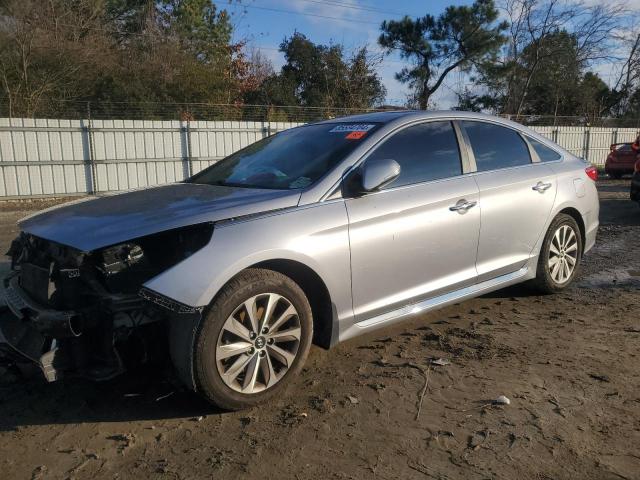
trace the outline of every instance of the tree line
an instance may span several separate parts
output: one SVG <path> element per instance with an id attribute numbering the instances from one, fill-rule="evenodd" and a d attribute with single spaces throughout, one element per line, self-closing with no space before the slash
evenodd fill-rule
<path id="1" fill-rule="evenodd" d="M 348 52 L 341 44 L 320 45 L 296 30 L 282 40 L 278 50 L 284 55 L 284 64 L 277 71 L 265 56 L 242 41 L 233 42 L 233 25 L 229 12 L 210 0 L 0 0 L 0 107 L 4 116 L 85 116 L 84 104 L 96 114 L 107 115 L 127 111 L 150 119 L 198 116 L 190 105 L 229 105 L 241 108 L 247 105 L 262 105 L 261 114 L 273 120 L 295 119 L 297 107 L 316 109 L 324 116 L 384 106 L 386 94 L 378 69 L 385 55 L 399 54 L 405 65 L 395 76 L 409 87 L 408 107 L 433 108 L 434 94 L 446 86 L 451 75 L 457 71 L 465 79 L 463 88 L 456 92 L 458 108 L 513 115 L 612 117 L 637 117 L 640 113 L 640 36 L 635 16 L 621 4 L 600 4 L 575 0 L 476 0 L 472 5 L 448 7 L 439 15 L 383 21 L 376 51 L 364 46 Z"/>

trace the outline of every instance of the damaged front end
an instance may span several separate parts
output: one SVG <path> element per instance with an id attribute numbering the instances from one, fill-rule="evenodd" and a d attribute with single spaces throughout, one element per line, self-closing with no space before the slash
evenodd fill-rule
<path id="1" fill-rule="evenodd" d="M 213 223 L 205 223 L 156 233 L 94 251 L 86 252 L 23 232 L 12 244 L 7 254 L 11 259 L 12 273 L 3 280 L 7 306 L 0 314 L 0 354 L 16 363 L 29 362 L 39 365 L 47 381 L 55 381 L 66 373 L 75 373 L 94 380 L 106 380 L 116 376 L 132 366 L 167 358 L 169 321 L 174 315 L 199 313 L 199 309 L 180 304 L 143 287 L 144 283 L 188 257 L 211 241 Z"/>

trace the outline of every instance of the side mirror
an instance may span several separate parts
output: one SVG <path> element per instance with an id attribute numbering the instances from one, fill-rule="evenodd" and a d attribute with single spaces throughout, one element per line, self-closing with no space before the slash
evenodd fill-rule
<path id="1" fill-rule="evenodd" d="M 397 178 L 402 170 L 400 166 L 394 159 L 372 159 L 374 160 L 366 161 L 362 167 L 362 190 L 365 192 L 375 191 L 388 184 Z"/>

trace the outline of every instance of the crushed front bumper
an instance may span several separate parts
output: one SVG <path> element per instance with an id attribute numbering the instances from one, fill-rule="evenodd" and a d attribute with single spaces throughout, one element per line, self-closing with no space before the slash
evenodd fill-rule
<path id="1" fill-rule="evenodd" d="M 56 348 L 54 344 L 39 332 L 30 322 L 19 319 L 12 314 L 6 306 L 1 306 L 0 311 L 0 357 L 16 364 L 30 364 L 38 366 L 48 382 L 57 381 L 61 376 L 61 372 L 68 366 L 68 359 L 65 354 Z"/>
<path id="2" fill-rule="evenodd" d="M 69 319 L 73 318 L 72 312 L 62 312 L 44 308 L 32 300 L 18 285 L 17 276 L 5 278 L 5 293 L 6 305 L 0 306 L 0 356 L 14 363 L 31 363 L 40 367 L 47 381 L 51 382 L 60 378 L 60 372 L 68 365 L 68 357 L 57 348 L 57 343 L 49 333 L 64 329 L 64 325 L 69 325 Z"/>
<path id="3" fill-rule="evenodd" d="M 18 318 L 23 318 L 32 321 L 35 327 L 42 332 L 57 338 L 75 336 L 79 336 L 80 332 L 79 321 L 79 316 L 75 311 L 56 310 L 48 308 L 40 304 L 35 300 L 26 292 L 20 287 L 18 275 L 7 277 L 4 282 L 6 303 L 11 312 Z"/>
<path id="4" fill-rule="evenodd" d="M 45 348 L 46 339 L 30 322 L 17 318 L 6 305 L 0 308 L 0 351 L 3 357 L 8 358 L 16 362 L 30 362 L 39 363 L 40 359 Z"/>

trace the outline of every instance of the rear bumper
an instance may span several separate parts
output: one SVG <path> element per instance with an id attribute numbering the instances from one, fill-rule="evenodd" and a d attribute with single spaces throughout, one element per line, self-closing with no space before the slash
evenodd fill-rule
<path id="1" fill-rule="evenodd" d="M 634 172 L 634 164 L 623 164 L 625 163 L 619 164 L 610 163 L 605 165 L 605 173 L 609 174 L 613 173 L 620 174 L 630 174 Z"/>

